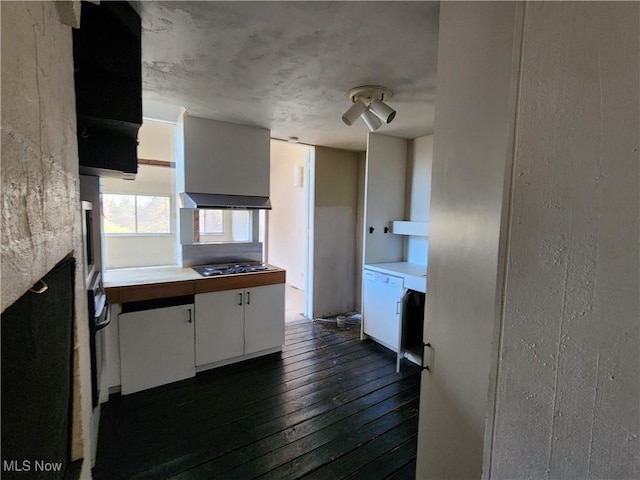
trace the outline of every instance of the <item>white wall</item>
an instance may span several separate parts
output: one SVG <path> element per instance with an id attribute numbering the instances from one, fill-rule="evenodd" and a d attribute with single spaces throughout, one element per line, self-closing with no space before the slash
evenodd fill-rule
<path id="1" fill-rule="evenodd" d="M 640 51 L 640 6 L 637 2 L 531 3 L 526 7 L 514 166 L 508 259 L 498 376 L 495 432 L 490 477 L 495 478 L 568 478 L 621 479 L 640 478 L 639 275 L 638 241 L 639 237 Z"/>
<path id="2" fill-rule="evenodd" d="M 409 142 L 407 164 L 407 191 L 405 219 L 412 221 L 428 222 L 430 215 L 430 206 L 433 156 L 433 135 L 416 138 Z M 416 236 L 410 236 L 406 239 L 404 256 L 407 262 L 427 265 L 428 238 Z"/>
<path id="3" fill-rule="evenodd" d="M 639 3 L 543 2 L 519 3 L 445 2 L 441 4 L 430 243 L 425 338 L 431 342 L 431 372 L 422 376 L 417 478 L 475 478 L 482 477 L 499 479 L 580 478 L 639 478 L 640 411 L 638 269 L 640 130 Z"/>
<path id="4" fill-rule="evenodd" d="M 271 140 L 270 197 L 272 208 L 268 213 L 267 262 L 287 270 L 287 283 L 304 291 L 306 282 L 307 206 L 307 186 L 304 182 L 298 187 L 293 186 L 294 170 L 296 166 L 306 172 L 309 153 L 309 147 L 301 145 L 293 145 L 286 142 Z"/>
<path id="5" fill-rule="evenodd" d="M 141 164 L 138 168 L 138 173 L 134 181 L 115 178 L 103 178 L 103 193 L 139 194 L 167 194 L 172 196 L 172 213 L 171 234 L 134 236 L 128 235 L 105 235 L 105 264 L 107 269 L 161 265 L 172 265 L 177 263 L 175 181 L 175 168 Z M 174 125 L 145 119 L 140 131 L 138 153 L 139 158 L 172 162 L 174 158 Z"/>
<path id="6" fill-rule="evenodd" d="M 422 374 L 417 467 L 417 479 L 456 479 L 481 478 L 482 470 L 485 421 L 490 409 L 487 400 L 490 384 L 494 330 L 499 311 L 495 303 L 500 290 L 499 268 L 504 180 L 507 167 L 510 121 L 513 117 L 512 75 L 519 62 L 512 56 L 516 33 L 517 4 L 509 2 L 441 2 L 440 13 L 437 94 L 436 102 L 428 267 L 424 338 L 433 348 L 426 348 L 431 370 Z"/>
<path id="7" fill-rule="evenodd" d="M 322 147 L 315 147 L 315 209 L 314 232 L 314 268 L 313 317 L 326 316 L 355 310 L 356 231 L 357 191 L 358 185 L 358 153 Z"/>
<path id="8" fill-rule="evenodd" d="M 1 234 L 1 274 L 2 278 L 1 309 L 5 310 L 69 253 L 77 258 L 75 299 L 76 323 L 75 328 L 74 393 L 72 458 L 88 458 L 91 452 L 89 429 L 91 413 L 90 371 L 86 293 L 83 270 L 74 84 L 71 28 L 60 23 L 59 12 L 72 13 L 72 5 L 58 5 L 53 2 L 1 2 L 2 159 L 1 166 L 2 197 Z M 89 474 L 90 462 L 84 462 L 82 475 L 86 478 Z"/>

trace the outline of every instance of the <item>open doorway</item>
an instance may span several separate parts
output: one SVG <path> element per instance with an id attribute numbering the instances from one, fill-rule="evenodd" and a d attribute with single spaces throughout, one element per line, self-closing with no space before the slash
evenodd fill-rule
<path id="1" fill-rule="evenodd" d="M 309 260 L 312 250 L 309 240 L 313 222 L 311 217 L 312 207 L 311 197 L 312 193 L 313 157 L 313 147 L 272 140 L 271 145 L 270 194 L 272 209 L 268 213 L 265 244 L 266 262 L 287 270 L 285 297 L 285 321 L 290 322 L 311 316 L 310 310 L 312 291 L 311 279 L 313 277 Z"/>

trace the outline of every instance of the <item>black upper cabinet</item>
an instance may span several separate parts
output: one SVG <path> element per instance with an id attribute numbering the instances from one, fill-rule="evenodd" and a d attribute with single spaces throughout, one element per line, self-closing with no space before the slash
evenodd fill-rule
<path id="1" fill-rule="evenodd" d="M 137 134 L 142 121 L 141 36 L 141 18 L 127 2 L 115 1 L 103 1 L 98 5 L 82 2 L 80 29 L 74 30 L 73 41 L 78 142 L 81 173 L 97 175 L 137 174 Z"/>

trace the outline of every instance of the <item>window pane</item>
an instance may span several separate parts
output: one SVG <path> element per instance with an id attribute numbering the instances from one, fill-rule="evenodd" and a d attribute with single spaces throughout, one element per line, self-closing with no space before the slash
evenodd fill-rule
<path id="1" fill-rule="evenodd" d="M 170 197 L 148 196 L 137 195 L 137 233 L 170 233 Z"/>
<path id="2" fill-rule="evenodd" d="M 135 195 L 103 194 L 104 229 L 105 233 L 135 233 Z"/>
<path id="3" fill-rule="evenodd" d="M 232 240 L 237 242 L 250 241 L 251 237 L 251 219 L 253 214 L 249 211 L 235 210 L 231 212 Z"/>
<path id="4" fill-rule="evenodd" d="M 223 210 L 200 210 L 200 232 L 203 234 L 220 234 L 224 233 Z"/>

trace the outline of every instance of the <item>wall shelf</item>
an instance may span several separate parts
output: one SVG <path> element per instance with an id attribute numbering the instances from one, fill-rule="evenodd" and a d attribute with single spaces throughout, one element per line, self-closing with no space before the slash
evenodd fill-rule
<path id="1" fill-rule="evenodd" d="M 429 222 L 403 221 L 392 221 L 392 233 L 402 235 L 408 235 L 423 236 L 427 237 L 429 233 Z"/>

